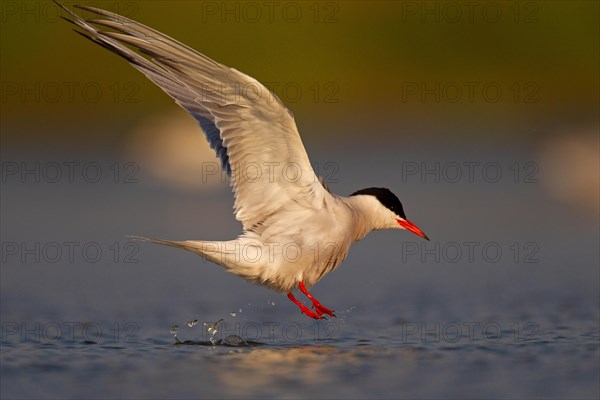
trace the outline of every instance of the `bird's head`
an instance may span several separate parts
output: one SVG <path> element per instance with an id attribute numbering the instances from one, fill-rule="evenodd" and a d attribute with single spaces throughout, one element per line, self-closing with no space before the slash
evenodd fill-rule
<path id="1" fill-rule="evenodd" d="M 430 240 L 425 233 L 415 225 L 407 219 L 401 203 L 397 196 L 392 193 L 388 188 L 368 188 L 357 191 L 351 194 L 351 196 L 363 196 L 364 201 L 368 203 L 369 215 L 376 229 L 405 229 L 427 240 Z"/>

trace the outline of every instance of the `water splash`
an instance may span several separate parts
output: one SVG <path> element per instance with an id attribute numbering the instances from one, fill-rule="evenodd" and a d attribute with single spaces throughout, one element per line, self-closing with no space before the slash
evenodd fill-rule
<path id="1" fill-rule="evenodd" d="M 193 328 L 198 322 L 198 320 L 196 319 L 192 320 L 190 320 L 186 321 L 186 323 L 189 328 Z"/>
<path id="2" fill-rule="evenodd" d="M 220 323 L 224 322 L 224 319 L 219 319 L 219 320 L 212 324 L 207 328 L 207 330 L 209 334 L 209 340 L 213 346 L 217 344 L 217 340 L 215 338 L 216 333 L 218 332 L 217 328 Z"/>
<path id="3" fill-rule="evenodd" d="M 224 322 L 224 319 L 220 319 L 208 327 L 208 330 L 209 334 L 213 335 L 217 333 L 217 328 L 220 323 Z"/>
<path id="4" fill-rule="evenodd" d="M 343 324 L 347 323 L 346 322 L 346 317 L 347 317 L 358 307 L 355 305 L 347 309 L 338 313 L 337 314 L 338 320 Z"/>
<path id="5" fill-rule="evenodd" d="M 176 339 L 177 337 L 177 333 L 179 329 L 179 326 L 177 325 L 172 325 L 170 329 L 170 333 L 173 334 Z"/>
<path id="6" fill-rule="evenodd" d="M 226 321 L 224 319 L 220 319 L 213 323 L 207 322 L 203 322 L 203 326 L 206 327 L 208 334 L 208 340 L 201 341 L 187 340 L 181 339 L 176 335 L 179 333 L 180 327 L 176 325 L 171 326 L 170 331 L 174 336 L 175 340 L 175 345 L 195 345 L 208 346 L 213 348 L 218 346 L 235 347 L 242 347 L 262 345 L 265 344 L 257 341 L 247 340 L 244 337 L 236 335 L 229 335 L 222 339 L 217 339 L 217 335 L 220 325 Z M 185 321 L 190 328 L 198 324 L 198 319 Z M 230 314 L 238 315 L 234 310 Z M 270 327 L 273 331 L 273 326 Z"/>
<path id="7" fill-rule="evenodd" d="M 223 339 L 221 342 L 222 345 L 234 347 L 249 346 L 248 342 L 243 338 L 237 335 L 230 335 Z"/>

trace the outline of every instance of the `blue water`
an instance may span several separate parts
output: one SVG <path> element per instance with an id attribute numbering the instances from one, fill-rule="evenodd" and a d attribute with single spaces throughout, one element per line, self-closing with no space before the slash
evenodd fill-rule
<path id="1" fill-rule="evenodd" d="M 4 154 L 3 162 L 97 162 L 108 177 L 92 184 L 79 178 L 74 182 L 8 178 L 2 184 L 1 352 L 1 398 L 301 398 L 599 398 L 598 231 L 597 216 L 564 205 L 548 196 L 541 173 L 537 182 L 524 184 L 507 179 L 493 183 L 482 181 L 454 183 L 399 179 L 398 152 L 383 152 L 377 144 L 328 152 L 306 140 L 313 159 L 323 164 L 332 159 L 339 163 L 338 180 L 330 183 L 332 190 L 344 194 L 363 187 L 386 184 L 399 194 L 408 215 L 433 239 L 427 246 L 405 232 L 377 232 L 355 245 L 345 263 L 311 290 L 325 306 L 334 309 L 338 317 L 323 321 L 308 320 L 284 296 L 247 283 L 192 254 L 126 239 L 130 234 L 179 239 L 224 239 L 234 237 L 241 229 L 231 214 L 232 197 L 227 186 L 187 192 L 160 185 L 141 165 L 135 183 L 115 183 L 110 174 L 112 164 L 134 161 L 104 154 L 79 156 L 67 153 L 49 158 L 29 152 Z M 492 146 L 463 147 L 447 155 L 422 143 L 403 148 L 405 160 L 498 162 L 507 171 L 514 163 L 536 162 L 535 154 Z M 248 346 L 224 346 L 221 341 L 234 334 L 248 341 Z M 222 318 L 219 326 L 212 346 L 206 326 Z M 379 154 L 370 163 L 360 165 L 361 154 Z M 196 318 L 199 323 L 190 329 L 185 322 Z M 169 330 L 178 324 L 177 339 Z"/>
<path id="2" fill-rule="evenodd" d="M 115 334 L 115 325 L 103 327 L 104 336 L 96 338 L 95 342 L 83 342 L 81 337 L 69 337 L 65 330 L 61 339 L 47 336 L 39 342 L 3 341 L 2 360 L 3 398 L 89 398 L 276 397 L 378 398 L 487 397 L 519 398 L 530 397 L 565 398 L 593 398 L 597 390 L 598 355 L 598 330 L 593 324 L 574 328 L 533 323 L 517 328 L 518 322 L 505 325 L 491 320 L 484 330 L 465 328 L 475 321 L 427 322 L 420 323 L 396 321 L 382 326 L 363 317 L 362 324 L 343 322 L 310 323 L 282 316 L 271 321 L 231 323 L 229 335 L 238 330 L 256 336 L 258 331 L 264 335 L 260 342 L 243 347 L 211 346 L 197 338 L 198 345 L 179 345 L 162 330 L 144 325 L 129 325 L 121 335 Z M 97 330 L 82 328 L 88 336 L 96 336 Z M 321 333 L 315 324 L 325 327 Z"/>

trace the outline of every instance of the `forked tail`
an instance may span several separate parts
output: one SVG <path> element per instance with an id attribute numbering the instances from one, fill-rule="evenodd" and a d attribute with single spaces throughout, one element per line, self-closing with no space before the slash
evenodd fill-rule
<path id="1" fill-rule="evenodd" d="M 127 236 L 133 239 L 141 240 L 182 249 L 190 251 L 200 255 L 207 260 L 215 263 L 224 267 L 230 272 L 252 282 L 269 286 L 278 291 L 289 291 L 288 287 L 283 288 L 280 284 L 271 284 L 270 276 L 272 275 L 273 267 L 272 263 L 267 262 L 269 258 L 269 254 L 261 248 L 260 243 L 254 240 L 246 238 L 240 238 L 229 241 L 195 241 L 191 240 L 181 241 L 174 241 L 136 236 Z"/>

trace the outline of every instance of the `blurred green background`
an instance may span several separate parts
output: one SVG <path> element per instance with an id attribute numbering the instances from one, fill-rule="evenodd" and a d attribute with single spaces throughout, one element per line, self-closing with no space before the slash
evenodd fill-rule
<path id="1" fill-rule="evenodd" d="M 561 128 L 597 126 L 599 97 L 599 5 L 598 1 L 501 2 L 312 2 L 130 1 L 93 1 L 81 3 L 119 12 L 168 34 L 224 64 L 244 72 L 273 88 L 295 114 L 303 136 L 345 135 L 348 131 L 376 131 L 378 135 L 411 135 L 422 133 L 434 135 L 515 136 L 540 137 Z M 52 131 L 52 142 L 83 133 L 78 129 L 70 131 L 69 126 L 84 126 L 87 139 L 96 134 L 99 141 L 113 140 L 106 127 L 122 127 L 113 136 L 123 138 L 123 124 L 133 124 L 144 116 L 176 108 L 170 99 L 124 61 L 71 32 L 71 25 L 57 17 L 62 13 L 51 1 L 2 1 L 1 49 L 2 105 L 2 134 L 4 146 Z M 78 3 L 65 1 L 68 8 Z"/>

